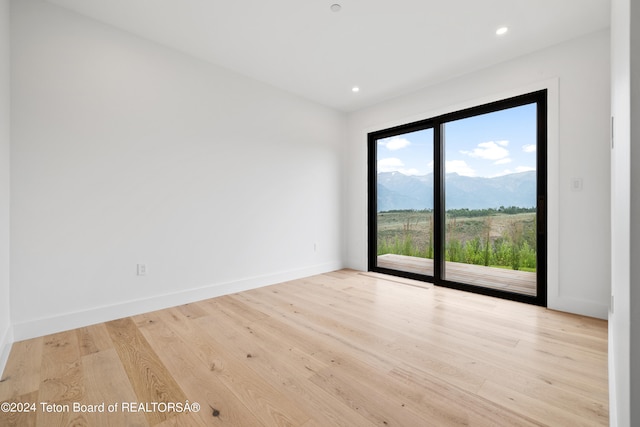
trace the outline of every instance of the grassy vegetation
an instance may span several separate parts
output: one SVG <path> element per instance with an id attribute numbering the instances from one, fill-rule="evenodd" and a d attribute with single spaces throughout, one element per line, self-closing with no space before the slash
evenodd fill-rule
<path id="1" fill-rule="evenodd" d="M 448 261 L 536 272 L 536 236 L 535 209 L 501 208 L 497 210 L 473 210 L 461 209 L 448 211 L 446 215 L 445 246 L 445 259 Z M 433 258 L 434 251 L 433 232 L 433 212 L 429 210 L 418 211 L 413 210 L 378 212 L 378 255 L 394 254 L 428 258 Z"/>

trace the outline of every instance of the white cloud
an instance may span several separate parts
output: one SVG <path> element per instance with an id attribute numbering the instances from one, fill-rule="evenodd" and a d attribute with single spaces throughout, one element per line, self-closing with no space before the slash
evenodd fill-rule
<path id="1" fill-rule="evenodd" d="M 463 160 L 454 160 L 450 161 L 446 161 L 445 168 L 446 173 L 457 173 L 464 176 L 476 176 L 475 170 L 474 170 Z"/>
<path id="2" fill-rule="evenodd" d="M 537 170 L 533 167 L 523 166 L 519 166 L 515 168 L 515 170 L 510 169 L 506 169 L 501 172 L 495 174 L 488 177 L 495 177 L 517 173 L 530 171 L 534 171 Z"/>
<path id="3" fill-rule="evenodd" d="M 405 175 L 423 175 L 420 171 L 414 168 L 410 168 L 412 169 L 401 169 L 397 172 L 399 172 Z"/>
<path id="4" fill-rule="evenodd" d="M 522 149 L 524 152 L 531 153 L 536 152 L 536 146 L 537 145 L 533 144 L 522 145 Z"/>
<path id="5" fill-rule="evenodd" d="M 462 154 L 465 154 L 475 158 L 479 158 L 489 160 L 499 160 L 505 158 L 509 156 L 509 151 L 505 148 L 508 144 L 508 141 L 500 141 L 496 142 L 492 141 L 485 142 L 479 143 L 477 147 L 472 150 L 474 151 L 461 151 Z"/>
<path id="6" fill-rule="evenodd" d="M 492 164 L 498 165 L 503 164 L 507 164 L 512 162 L 512 159 L 508 157 L 506 158 L 504 158 L 496 161 Z"/>
<path id="7" fill-rule="evenodd" d="M 386 158 L 378 160 L 377 164 L 377 168 L 378 172 L 387 172 L 398 171 L 398 169 L 403 167 L 404 163 L 400 159 L 396 158 Z"/>
<path id="8" fill-rule="evenodd" d="M 405 169 L 404 167 L 405 165 L 403 161 L 397 158 L 386 158 L 380 159 L 377 163 L 377 173 L 386 172 L 399 172 L 405 175 L 421 175 L 422 173 L 418 170 L 414 168 Z"/>
<path id="9" fill-rule="evenodd" d="M 392 137 L 392 138 L 379 141 L 378 144 L 384 146 L 391 151 L 401 150 L 399 149 L 405 148 L 411 144 L 409 140 L 399 137 Z"/>
<path id="10" fill-rule="evenodd" d="M 516 167 L 516 172 L 522 172 L 533 171 L 537 170 L 533 167 L 525 166 L 520 166 Z"/>

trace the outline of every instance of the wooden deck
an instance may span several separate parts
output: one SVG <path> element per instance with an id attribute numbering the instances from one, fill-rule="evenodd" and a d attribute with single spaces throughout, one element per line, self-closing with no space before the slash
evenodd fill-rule
<path id="1" fill-rule="evenodd" d="M 445 267 L 445 276 L 446 280 L 487 288 L 513 292 L 525 295 L 535 296 L 537 291 L 536 273 L 504 269 L 452 262 L 446 262 Z M 434 275 L 433 259 L 391 254 L 387 254 L 376 257 L 379 267 L 427 275 Z"/>

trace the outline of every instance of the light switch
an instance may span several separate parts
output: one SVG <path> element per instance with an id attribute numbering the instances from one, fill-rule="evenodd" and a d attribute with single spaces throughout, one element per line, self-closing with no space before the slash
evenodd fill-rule
<path id="1" fill-rule="evenodd" d="M 582 191 L 583 189 L 583 179 L 581 178 L 573 178 L 571 181 L 571 190 L 574 191 Z"/>

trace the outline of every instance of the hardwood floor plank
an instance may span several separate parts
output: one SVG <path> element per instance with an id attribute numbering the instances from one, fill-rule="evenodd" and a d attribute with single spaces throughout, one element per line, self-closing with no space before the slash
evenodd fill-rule
<path id="1" fill-rule="evenodd" d="M 109 336 L 108 332 L 104 323 L 103 324 L 93 325 L 86 327 L 80 328 L 76 330 L 77 337 L 80 347 L 80 354 L 83 356 L 95 353 L 112 348 L 113 348 L 113 344 Z"/>
<path id="2" fill-rule="evenodd" d="M 530 417 L 524 412 L 518 412 L 509 410 L 486 399 L 476 393 L 471 393 L 443 380 L 436 375 L 399 368 L 394 368 L 390 375 L 416 387 L 423 392 L 424 397 L 421 403 L 428 412 L 426 419 L 430 419 L 435 416 L 444 417 L 442 425 L 507 426 L 542 426 L 543 424 Z"/>
<path id="3" fill-rule="evenodd" d="M 509 388 L 503 387 L 491 381 L 487 381 L 478 394 L 499 405 L 519 413 L 528 413 L 530 417 L 537 420 L 541 425 L 550 426 L 571 426 L 575 425 L 586 426 L 604 426 L 608 425 L 608 411 L 603 408 L 584 412 L 564 410 L 556 406 L 517 392 Z"/>
<path id="4" fill-rule="evenodd" d="M 114 348 L 92 353 L 82 357 L 82 363 L 85 393 L 82 403 L 100 409 L 100 405 L 104 403 L 104 412 L 92 412 L 88 409 L 85 415 L 90 426 L 138 426 L 143 427 L 149 425 L 143 413 L 139 412 L 126 412 L 121 409 L 112 412 L 108 412 L 109 405 L 115 404 L 119 405 L 123 402 L 134 402 L 138 400 L 118 355 Z"/>
<path id="5" fill-rule="evenodd" d="M 211 347 L 211 343 L 198 331 L 191 327 L 192 323 L 189 319 L 181 319 L 175 320 L 172 315 L 168 323 L 161 318 L 149 323 L 140 330 L 154 347 L 166 349 L 158 354 L 171 373 L 179 382 L 190 402 L 198 402 L 201 406 L 201 411 L 191 417 L 206 425 L 218 425 L 259 426 L 264 425 L 243 403 L 239 401 L 219 377 L 219 372 L 225 368 L 224 362 Z"/>
<path id="6" fill-rule="evenodd" d="M 156 353 L 140 332 L 131 318 L 126 318 L 106 323 L 107 329 L 133 388 L 137 398 L 136 402 L 146 404 L 176 402 L 185 402 L 187 398 L 184 393 L 158 357 Z M 145 415 L 148 422 L 152 426 L 176 415 L 171 412 L 145 411 Z"/>
<path id="7" fill-rule="evenodd" d="M 315 421 L 323 425 L 350 426 L 367 424 L 366 420 L 351 410 L 319 387 L 314 387 L 309 379 L 319 371 L 329 366 L 314 357 L 315 352 L 305 350 L 310 346 L 293 339 L 293 332 L 284 323 L 279 323 L 270 317 L 266 317 L 258 322 L 239 322 L 220 313 L 215 319 L 216 324 L 225 329 L 234 330 L 234 335 L 228 338 L 234 342 L 226 342 L 222 338 L 221 343 L 230 347 L 238 347 L 240 354 L 251 354 L 249 366 L 261 377 L 273 385 L 294 405 L 300 408 L 307 414 L 314 417 Z M 275 327 L 265 329 L 266 322 Z M 283 343 L 290 343 L 283 348 Z M 241 335 L 242 339 L 234 338 Z"/>
<path id="8" fill-rule="evenodd" d="M 318 351 L 316 346 L 313 351 L 308 351 L 308 337 L 297 335 L 285 324 L 265 315 L 258 321 L 254 321 L 249 318 L 237 318 L 234 312 L 224 311 L 214 313 L 209 317 L 218 327 L 233 331 L 234 336 L 241 334 L 245 336 L 235 344 L 245 346 L 240 348 L 240 353 L 251 354 L 253 348 L 258 347 L 261 354 L 273 355 L 274 363 L 284 361 L 288 369 L 295 371 L 295 376 L 305 378 L 311 376 L 313 372 L 327 366 L 327 365 L 310 355 Z M 258 360 L 262 361 L 266 359 L 251 357 L 252 361 Z M 228 300 L 220 302 L 223 308 Z M 301 342 L 297 338 L 307 341 Z M 272 324 L 271 328 L 265 327 Z M 288 345 L 283 347 L 284 342 Z M 264 372 L 259 369 L 259 373 Z"/>
<path id="9" fill-rule="evenodd" d="M 348 349 L 358 353 L 360 360 L 382 369 L 391 369 L 394 365 L 396 359 L 403 359 L 438 372 L 452 381 L 471 390 L 478 390 L 484 380 L 482 376 L 472 374 L 467 371 L 459 369 L 448 363 L 452 356 L 447 350 L 443 354 L 425 349 L 413 350 L 419 344 L 411 344 L 412 339 L 404 336 L 403 332 L 397 328 L 389 328 L 383 325 L 390 321 L 386 318 L 381 324 L 375 322 L 353 317 L 341 312 L 339 318 L 345 324 L 349 324 L 348 328 L 334 325 L 335 320 L 327 319 L 316 313 L 322 313 L 322 303 L 318 303 L 317 309 L 313 307 L 313 303 L 307 301 L 299 305 L 294 305 L 289 308 L 296 317 L 292 323 L 307 324 L 307 320 L 299 316 L 313 316 L 310 328 L 327 323 L 327 328 L 315 330 L 333 339 L 333 342 L 327 342 L 324 348 L 333 348 L 343 343 L 349 343 Z M 358 324 L 375 325 L 375 334 L 367 335 L 360 331 Z M 315 315 L 309 315 L 302 306 L 312 311 Z M 286 301 L 293 301 L 295 297 L 289 296 Z M 408 345 L 398 344 L 399 340 L 403 340 Z M 274 306 L 278 297 L 274 295 Z M 317 350 L 317 354 L 321 354 L 323 350 Z M 442 339 L 448 339 L 443 334 Z M 400 324 L 399 329 L 404 325 Z"/>
<path id="10" fill-rule="evenodd" d="M 74 413 L 0 414 L 0 425 L 52 426 L 65 425 L 196 426 L 374 426 L 455 425 L 537 427 L 541 426 L 608 426 L 607 322 L 509 301 L 432 286 L 419 287 L 398 278 L 349 270 L 341 270 L 114 321 L 14 344 L 0 387 L 0 400 L 96 404 L 112 401 L 163 402 L 199 402 L 201 411 L 193 413 L 150 413 L 122 414 Z"/>
<path id="11" fill-rule="evenodd" d="M 28 394 L 39 390 L 40 384 L 40 373 L 42 361 L 43 337 L 17 342 L 13 344 L 2 378 L 0 378 L 0 402 L 5 401 L 9 401 L 19 396 Z"/>
<path id="12" fill-rule="evenodd" d="M 194 320 L 199 330 L 198 334 L 206 336 L 211 345 L 216 350 L 216 359 L 222 361 L 222 369 L 216 369 L 215 372 L 218 377 L 244 405 L 260 419 L 268 425 L 301 425 L 311 417 L 294 404 L 279 390 L 279 386 L 271 384 L 252 369 L 252 358 L 262 357 L 257 347 L 232 330 L 218 326 L 218 322 L 212 320 L 208 317 Z"/>
<path id="13" fill-rule="evenodd" d="M 279 391 L 277 386 L 271 385 L 252 370 L 248 364 L 258 354 L 253 347 L 247 350 L 237 346 L 237 336 L 232 328 L 226 328 L 209 316 L 192 319 L 181 318 L 179 313 L 172 309 L 164 310 L 164 323 L 171 332 L 167 331 L 165 333 L 188 341 L 193 353 L 201 358 L 200 366 L 208 370 L 208 374 L 225 386 L 225 401 L 220 393 L 217 397 L 216 407 L 221 414 L 229 412 L 230 404 L 236 405 L 241 404 L 245 409 L 267 425 L 300 425 L 308 419 L 308 415 L 295 406 Z M 145 328 L 150 330 L 159 326 L 155 323 Z M 234 400 L 229 399 L 234 395 Z M 219 313 L 221 317 L 226 315 Z"/>
<path id="14" fill-rule="evenodd" d="M 190 413 L 182 413 L 161 423 L 155 425 L 154 427 L 205 427 L 213 424 L 207 424 L 202 421 L 196 414 Z M 236 424 L 230 423 L 230 425 L 247 425 L 245 424 Z"/>
<path id="15" fill-rule="evenodd" d="M 48 404 L 55 405 L 49 410 L 45 410 L 41 407 L 38 407 L 37 424 L 49 426 L 65 426 L 69 425 L 84 426 L 88 425 L 85 414 L 72 412 L 71 408 L 74 403 L 82 401 L 85 393 L 79 348 L 76 331 L 68 331 L 45 337 L 42 353 L 41 376 L 41 381 L 39 389 L 39 404 Z"/>
<path id="16" fill-rule="evenodd" d="M 266 317 L 266 314 L 259 310 L 253 309 L 249 307 L 241 301 L 231 295 L 221 297 L 200 302 L 200 304 L 208 308 L 208 313 L 214 313 L 221 311 L 238 319 L 242 319 L 244 321 L 258 321 Z"/>
<path id="17" fill-rule="evenodd" d="M 193 318 L 195 319 L 206 315 L 208 313 L 199 306 L 199 305 L 195 303 L 190 303 L 192 304 L 187 304 L 175 307 L 183 315 L 188 318 Z"/>
<path id="18" fill-rule="evenodd" d="M 315 374 L 310 381 L 325 390 L 371 423 L 377 425 L 412 426 L 421 425 L 426 421 L 412 410 L 410 403 L 405 403 L 398 397 L 365 387 L 358 382 L 354 382 L 351 377 L 345 377 L 342 371 L 335 370 L 330 367 Z M 442 420 L 433 419 L 436 424 Z"/>
<path id="19" fill-rule="evenodd" d="M 5 400 L 0 401 L 1 402 L 11 402 L 28 404 L 29 408 L 28 411 L 18 411 L 16 407 L 16 412 L 8 412 L 0 411 L 0 427 L 33 427 L 37 425 L 37 412 L 39 409 L 39 392 L 37 391 L 32 392 Z"/>

